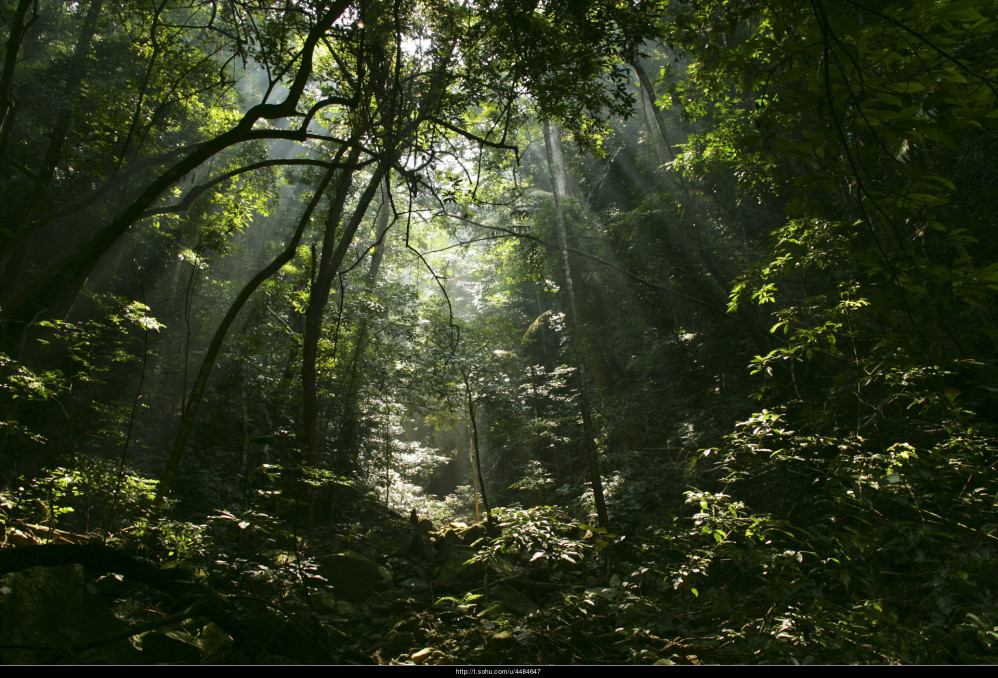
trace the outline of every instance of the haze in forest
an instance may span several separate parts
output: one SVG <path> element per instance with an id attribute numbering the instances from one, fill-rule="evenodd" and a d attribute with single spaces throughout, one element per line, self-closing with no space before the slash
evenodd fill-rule
<path id="1" fill-rule="evenodd" d="M 992 577 L 996 554 L 996 262 L 994 245 L 998 137 L 996 9 L 964 0 L 775 2 L 343 0 L 6 0 L 0 7 L 0 627 L 4 663 L 601 664 L 991 663 L 998 632 Z"/>

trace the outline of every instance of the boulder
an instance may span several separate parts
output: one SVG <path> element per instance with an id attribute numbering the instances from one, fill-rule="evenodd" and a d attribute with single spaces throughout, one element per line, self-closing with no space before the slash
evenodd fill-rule
<path id="1" fill-rule="evenodd" d="M 391 630 L 385 637 L 381 644 L 380 655 L 385 658 L 393 659 L 409 651 L 417 643 L 414 634 L 403 631 Z"/>
<path id="2" fill-rule="evenodd" d="M 5 647 L 0 647 L 0 662 L 8 664 L 63 663 L 116 664 L 142 662 L 141 654 L 125 639 L 88 646 L 98 640 L 120 631 L 122 627 L 106 602 L 89 582 L 81 565 L 72 564 L 53 567 L 33 567 L 0 577 L 0 636 Z"/>
<path id="3" fill-rule="evenodd" d="M 356 602 L 364 600 L 377 590 L 391 588 L 393 578 L 387 569 L 369 558 L 352 551 L 348 551 L 341 553 L 317 558 L 321 573 L 334 588 L 334 594 L 337 598 Z"/>
<path id="4" fill-rule="evenodd" d="M 410 617 L 395 624 L 391 630 L 385 635 L 380 651 L 381 657 L 394 658 L 411 651 L 413 647 L 419 647 L 426 637 L 426 632 L 420 626 L 421 622 L 418 617 Z"/>
<path id="5" fill-rule="evenodd" d="M 233 644 L 231 637 L 219 626 L 213 622 L 210 622 L 199 631 L 198 640 L 201 650 L 202 662 L 208 663 L 212 663 L 217 660 L 222 659 L 231 651 Z"/>
<path id="6" fill-rule="evenodd" d="M 143 634 L 141 638 L 142 655 L 144 663 L 153 664 L 199 664 L 201 657 L 201 649 L 197 641 L 188 634 L 176 631 L 159 629 Z"/>
<path id="7" fill-rule="evenodd" d="M 528 615 L 537 611 L 540 609 L 538 604 L 526 595 L 515 588 L 507 584 L 500 584 L 491 589 L 490 594 L 492 599 L 497 602 L 509 611 L 522 615 Z"/>
<path id="8" fill-rule="evenodd" d="M 486 529 L 482 524 L 476 524 L 463 531 L 461 535 L 462 542 L 468 546 L 472 546 L 488 536 Z"/>
<path id="9" fill-rule="evenodd" d="M 435 579 L 436 583 L 442 585 L 471 583 L 480 582 L 485 574 L 485 563 L 479 562 L 468 563 L 476 554 L 475 550 L 462 544 L 454 544 L 443 552 L 441 556 L 442 563 Z"/>
<path id="10" fill-rule="evenodd" d="M 433 543 L 427 533 L 422 531 L 413 530 L 411 535 L 406 554 L 419 562 L 432 560 L 435 555 Z"/>
<path id="11" fill-rule="evenodd" d="M 419 665 L 425 663 L 435 651 L 433 647 L 427 647 L 416 652 L 411 655 L 411 663 Z"/>
<path id="12" fill-rule="evenodd" d="M 486 525 L 479 523 L 469 526 L 465 523 L 461 522 L 452 522 L 441 532 L 436 537 L 436 543 L 443 548 L 448 548 L 456 544 L 461 544 L 470 546 L 490 536 L 487 529 Z"/>
<path id="13" fill-rule="evenodd" d="M 483 647 L 477 648 L 478 652 L 474 660 L 476 663 L 499 664 L 509 663 L 511 656 L 514 656 L 517 646 L 514 635 L 509 630 L 504 630 L 493 634 L 486 641 Z"/>

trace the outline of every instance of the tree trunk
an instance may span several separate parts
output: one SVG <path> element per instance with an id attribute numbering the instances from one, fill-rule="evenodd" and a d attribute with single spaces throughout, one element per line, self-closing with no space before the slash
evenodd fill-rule
<path id="1" fill-rule="evenodd" d="M 539 398 L 538 393 L 539 388 L 536 370 L 533 364 L 529 368 L 531 379 L 532 408 L 533 420 L 533 435 L 535 446 L 536 459 L 542 473 L 545 470 L 543 448 L 543 442 L 540 433 Z M 542 479 L 538 488 L 540 504 L 547 505 L 546 488 Z"/>
<path id="2" fill-rule="evenodd" d="M 668 143 L 666 132 L 666 126 L 659 109 L 655 104 L 655 93 L 653 85 L 645 70 L 639 61 L 635 60 L 631 65 L 645 94 L 643 101 L 643 107 L 646 112 L 649 126 L 653 128 L 655 138 L 653 142 L 664 163 L 673 161 L 674 157 Z"/>
<path id="3" fill-rule="evenodd" d="M 313 244 L 312 271 L 308 302 L 305 310 L 301 368 L 303 437 L 302 444 L 309 464 L 316 466 L 318 459 L 318 420 L 317 365 L 318 343 L 321 333 L 321 324 L 336 270 L 332 264 L 336 231 L 342 219 L 345 206 L 353 183 L 354 171 L 346 168 L 340 178 L 325 222 L 322 249 L 317 264 L 315 254 L 315 249 Z M 351 151 L 351 160 L 355 162 L 359 156 L 359 147 Z"/>
<path id="4" fill-rule="evenodd" d="M 161 503 L 163 499 L 171 493 L 184 451 L 191 432 L 197 411 L 202 401 L 204 392 L 218 354 L 229 329 L 242 307 L 259 285 L 279 271 L 283 266 L 293 259 L 312 213 L 319 202 L 335 171 L 330 169 L 323 178 L 313 197 L 299 221 L 297 228 L 285 249 L 267 266 L 258 273 L 247 283 L 233 302 L 216 331 L 202 361 L 201 367 L 183 411 L 177 435 L 158 485 L 156 502 Z"/>
<path id="5" fill-rule="evenodd" d="M 384 158 L 375 170 L 366 188 L 360 197 L 349 222 L 345 225 L 337 246 L 333 248 L 334 233 L 341 216 L 351 181 L 348 176 L 341 183 L 327 222 L 319 269 L 310 293 L 306 315 L 302 354 L 302 387 L 303 391 L 302 414 L 302 441 L 306 461 L 313 466 L 317 466 L 319 461 L 319 424 L 317 374 L 318 342 L 321 335 L 322 319 L 327 306 L 333 279 L 341 266 L 358 228 L 391 163 L 391 158 Z"/>
<path id="6" fill-rule="evenodd" d="M 475 473 L 477 474 L 477 482 L 486 516 L 487 522 L 491 516 L 491 509 L 487 497 L 481 463 L 479 436 L 477 425 L 476 414 L 477 407 L 472 392 L 469 375 L 467 372 L 462 371 L 466 392 L 466 404 L 471 426 L 471 439 L 474 458 Z"/>
<path id="7" fill-rule="evenodd" d="M 34 4 L 35 0 L 20 0 L 11 20 L 3 70 L 0 74 L 0 156 L 2 156 L 13 122 L 14 99 L 13 92 L 14 73 L 24 36 L 30 26 L 37 17 L 36 13 L 30 21 L 24 22 L 28 9 Z"/>
<path id="8" fill-rule="evenodd" d="M 369 339 L 369 322 L 367 317 L 361 319 L 353 355 L 350 364 L 350 373 L 345 390 L 340 397 L 342 403 L 339 442 L 348 467 L 353 467 L 359 454 L 358 415 L 357 399 L 359 394 L 359 385 L 364 372 L 364 355 Z M 377 281 L 383 256 L 387 247 L 386 236 L 392 223 L 389 219 L 392 211 L 391 207 L 389 178 L 387 176 L 381 187 L 381 202 L 376 221 L 376 240 L 366 280 L 368 289 L 373 290 Z"/>
<path id="9" fill-rule="evenodd" d="M 580 406 L 583 422 L 583 448 L 593 494 L 596 513 L 600 526 L 608 529 L 609 524 L 598 457 L 595 447 L 595 435 L 591 412 L 591 400 L 586 371 L 578 304 L 575 292 L 569 256 L 564 209 L 564 199 L 567 193 L 567 186 L 560 134 L 548 121 L 544 121 L 545 145 L 555 204 L 556 222 L 563 271 L 565 279 L 565 291 L 579 386 Z"/>

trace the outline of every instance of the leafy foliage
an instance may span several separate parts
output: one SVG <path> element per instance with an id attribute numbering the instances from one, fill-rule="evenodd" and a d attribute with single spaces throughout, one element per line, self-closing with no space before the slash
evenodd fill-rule
<path id="1" fill-rule="evenodd" d="M 101 581 L 142 635 L 143 657 L 155 661 L 150 609 L 200 661 L 578 663 L 991 663 L 998 640 L 995 592 L 998 425 L 994 380 L 998 130 L 995 8 L 966 0 L 633 2 L 384 0 L 199 3 L 195 2 L 10 2 L 0 13 L 0 185 L 7 221 L 0 226 L 0 502 L 7 546 L 51 540 L 106 542 L 160 560 L 202 589 L 187 611 L 118 575 Z M 563 163 L 567 194 L 556 199 L 539 129 L 556 123 L 573 135 Z M 600 476 L 613 531 L 588 524 Z M 352 598 L 337 569 L 346 560 L 362 594 Z M 491 511 L 487 524 L 463 525 L 482 503 Z M 569 276 L 581 310 L 567 316 Z M 566 246 L 556 245 L 555 214 L 563 216 Z"/>

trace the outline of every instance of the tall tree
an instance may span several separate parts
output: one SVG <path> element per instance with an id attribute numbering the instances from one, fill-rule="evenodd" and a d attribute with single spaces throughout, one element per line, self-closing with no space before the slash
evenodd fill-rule
<path id="1" fill-rule="evenodd" d="M 564 203 L 567 195 L 566 173 L 559 131 L 546 119 L 544 124 L 545 146 L 555 205 L 555 223 L 560 251 L 560 257 L 565 284 L 565 291 L 580 398 L 580 407 L 583 424 L 583 435 L 582 446 L 588 470 L 594 505 L 600 526 L 607 528 L 609 524 L 592 414 L 592 401 L 586 369 L 586 362 L 581 323 L 579 319 L 579 305 L 575 290 L 569 253 Z"/>

